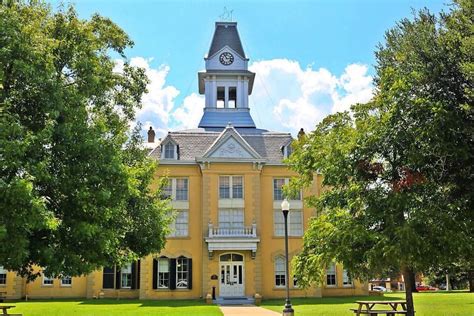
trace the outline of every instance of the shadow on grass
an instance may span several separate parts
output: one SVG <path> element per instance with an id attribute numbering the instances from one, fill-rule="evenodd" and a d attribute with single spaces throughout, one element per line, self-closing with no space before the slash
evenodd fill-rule
<path id="1" fill-rule="evenodd" d="M 202 300 L 181 300 L 177 299 L 173 300 L 149 300 L 123 299 L 119 300 L 113 299 L 101 299 L 99 300 L 84 300 L 80 302 L 80 305 L 127 305 L 125 304 L 134 305 L 140 305 L 140 307 L 186 307 L 209 306 L 213 306 L 206 303 Z"/>
<path id="2" fill-rule="evenodd" d="M 373 301 L 396 300 L 404 300 L 404 293 L 397 293 L 396 292 L 397 296 L 393 296 L 388 297 L 384 296 L 362 296 L 340 297 L 335 297 L 313 298 L 292 298 L 291 301 L 292 305 L 296 306 L 301 305 L 320 305 L 343 304 L 353 304 L 357 301 L 361 300 L 368 301 L 368 300 Z M 273 306 L 284 305 L 284 299 L 270 299 L 268 300 L 264 300 L 262 303 L 263 306 Z"/>

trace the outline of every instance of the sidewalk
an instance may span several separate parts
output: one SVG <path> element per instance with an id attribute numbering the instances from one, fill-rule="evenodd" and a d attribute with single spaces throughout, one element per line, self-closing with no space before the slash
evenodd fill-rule
<path id="1" fill-rule="evenodd" d="M 281 315 L 281 313 L 279 313 L 266 309 L 252 305 L 243 305 L 241 306 L 219 306 L 224 315 L 225 316 L 238 316 L 242 315 L 261 316 L 274 316 Z"/>

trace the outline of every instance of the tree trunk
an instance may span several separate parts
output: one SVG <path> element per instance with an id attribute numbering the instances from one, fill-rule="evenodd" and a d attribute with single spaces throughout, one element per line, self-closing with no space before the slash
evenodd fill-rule
<path id="1" fill-rule="evenodd" d="M 407 316 L 413 316 L 415 315 L 413 298 L 413 286 L 415 283 L 414 278 L 414 274 L 412 270 L 408 267 L 406 266 L 402 268 L 402 272 L 405 280 L 406 293 L 407 311 Z"/>
<path id="2" fill-rule="evenodd" d="M 468 272 L 469 286 L 469 290 L 470 292 L 474 292 L 474 270 L 469 270 Z"/>
<path id="3" fill-rule="evenodd" d="M 410 270 L 411 281 L 412 291 L 413 292 L 418 292 L 418 290 L 416 288 L 416 276 L 414 271 L 412 270 Z"/>

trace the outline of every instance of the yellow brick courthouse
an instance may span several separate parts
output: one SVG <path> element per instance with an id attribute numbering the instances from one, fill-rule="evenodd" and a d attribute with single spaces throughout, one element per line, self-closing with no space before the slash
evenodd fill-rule
<path id="1" fill-rule="evenodd" d="M 205 107 L 199 124 L 195 129 L 170 132 L 152 149 L 150 156 L 160 161 L 156 177 L 167 175 L 171 179 L 164 192 L 171 198 L 176 215 L 166 246 L 161 253 L 152 255 L 122 267 L 107 267 L 86 276 L 60 279 L 51 279 L 43 275 L 31 284 L 0 267 L 0 292 L 6 292 L 7 298 L 20 298 L 26 296 L 31 298 L 96 297 L 159 299 L 203 298 L 214 292 L 217 299 L 237 298 L 250 301 L 257 293 L 266 298 L 284 297 L 286 284 L 284 248 L 284 220 L 280 205 L 284 198 L 282 187 L 293 175 L 282 161 L 291 153 L 292 136 L 288 133 L 271 131 L 257 128 L 250 114 L 248 97 L 252 92 L 255 74 L 248 70 L 248 59 L 244 52 L 235 22 L 217 22 L 209 51 L 205 59 L 205 71 L 198 73 L 199 92 L 205 96 Z M 298 287 L 298 281 L 290 276 L 290 289 L 292 297 L 312 297 L 367 294 L 367 285 L 350 279 L 343 267 L 337 264 L 328 267 L 325 283 L 320 287 L 302 289 Z M 315 210 L 305 207 L 302 200 L 305 195 L 319 195 L 321 187 L 321 177 L 317 176 L 310 192 L 302 192 L 290 201 L 289 228 L 289 260 L 302 248 L 302 237 L 311 217 L 315 216 Z M 154 144 L 154 132 L 149 130 L 149 141 Z"/>

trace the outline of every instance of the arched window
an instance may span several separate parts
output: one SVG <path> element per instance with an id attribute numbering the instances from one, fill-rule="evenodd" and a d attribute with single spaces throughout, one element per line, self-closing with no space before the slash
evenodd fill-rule
<path id="1" fill-rule="evenodd" d="M 283 256 L 277 256 L 275 260 L 275 286 L 278 287 L 283 287 L 287 284 L 286 283 L 285 260 Z"/>

